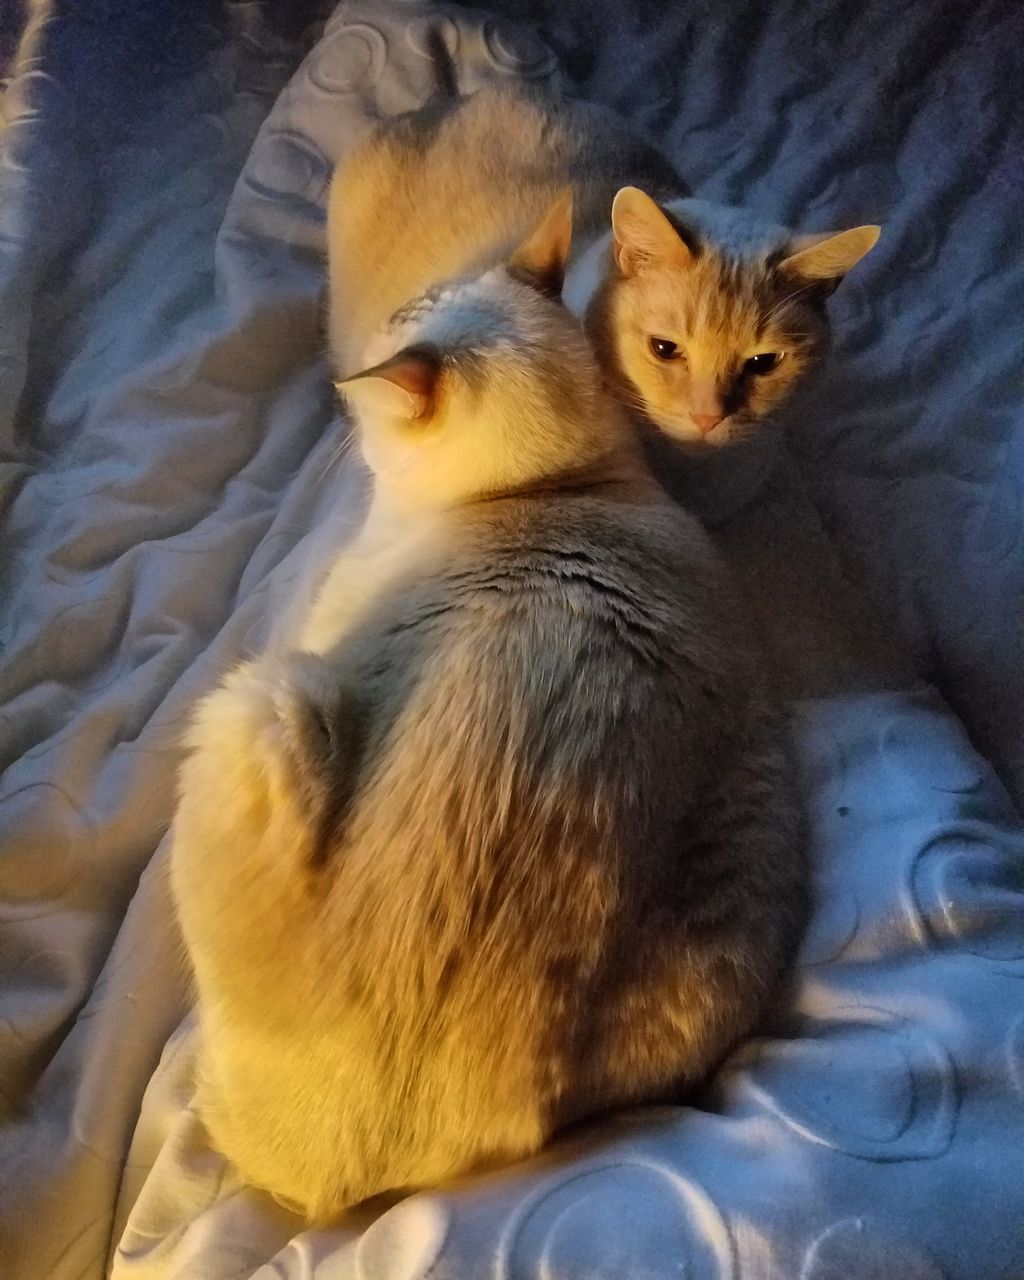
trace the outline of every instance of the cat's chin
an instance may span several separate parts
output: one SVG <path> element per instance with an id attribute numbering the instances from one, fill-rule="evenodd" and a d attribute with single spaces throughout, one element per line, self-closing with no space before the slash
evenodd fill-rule
<path id="1" fill-rule="evenodd" d="M 730 420 L 725 421 L 709 433 L 702 433 L 696 425 L 674 420 L 663 420 L 653 419 L 653 425 L 679 449 L 688 454 L 709 454 L 734 447 L 750 436 L 749 425 L 735 423 Z"/>
<path id="2" fill-rule="evenodd" d="M 643 436 L 645 456 L 653 472 L 671 496 L 706 525 L 720 525 L 756 499 L 774 468 L 781 445 L 781 434 L 763 419 L 740 423 L 724 447 L 715 447 L 704 440 L 690 445 L 671 436 L 668 431 L 649 426 Z"/>

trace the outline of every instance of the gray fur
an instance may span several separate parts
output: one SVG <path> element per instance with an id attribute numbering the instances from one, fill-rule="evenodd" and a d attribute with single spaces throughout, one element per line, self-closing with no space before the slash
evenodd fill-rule
<path id="1" fill-rule="evenodd" d="M 317 819 L 305 840 L 274 855 L 290 894 L 257 929 L 241 878 L 219 904 L 215 926 L 230 972 L 259 974 L 254 1025 L 268 1042 L 258 1061 L 273 1089 L 277 1024 L 303 1069 L 285 1073 L 291 1129 L 278 1130 L 252 1109 L 260 1090 L 211 1052 L 204 1114 L 215 1136 L 249 1176 L 322 1218 L 380 1190 L 419 1185 L 531 1152 L 566 1123 L 611 1107 L 682 1096 L 763 1020 L 797 941 L 805 913 L 803 841 L 779 709 L 772 705 L 744 614 L 702 532 L 649 482 L 622 481 L 478 502 L 458 513 L 444 541 L 411 564 L 329 654 L 291 659 L 275 676 L 276 715 L 332 728 L 292 735 L 304 812 Z M 280 977 L 270 981 L 265 959 L 278 909 L 289 916 Z M 336 777 L 355 715 L 359 748 L 347 780 Z"/>

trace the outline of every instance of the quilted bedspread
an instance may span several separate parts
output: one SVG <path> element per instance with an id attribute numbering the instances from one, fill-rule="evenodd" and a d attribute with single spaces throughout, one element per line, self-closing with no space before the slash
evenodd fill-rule
<path id="1" fill-rule="evenodd" d="M 352 0 L 337 7 L 86 0 L 32 8 L 0 107 L 0 505 L 0 1275 L 5 1280 L 296 1279 L 330 1280 L 1024 1280 L 1024 604 L 1024 421 L 1021 377 L 1024 258 L 1021 10 L 989 0 L 585 4 L 534 0 L 485 12 L 419 0 Z M 195 1044 L 187 970 L 168 899 L 165 863 L 181 728 L 192 702 L 238 657 L 260 649 L 319 561 L 358 528 L 366 490 L 330 389 L 322 333 L 324 202 L 330 169 L 374 118 L 508 76 L 542 80 L 615 106 L 659 139 L 702 197 L 748 205 L 805 231 L 879 220 L 883 242 L 835 296 L 836 347 L 827 370 L 786 415 L 769 449 L 681 477 L 697 500 L 754 474 L 715 531 L 777 649 L 791 696 L 813 847 L 816 907 L 790 995 L 763 1036 L 737 1052 L 701 1097 L 614 1117 L 567 1137 L 531 1163 L 355 1214 L 332 1230 L 312 1230 L 239 1179 L 211 1147 L 192 1106 Z"/>

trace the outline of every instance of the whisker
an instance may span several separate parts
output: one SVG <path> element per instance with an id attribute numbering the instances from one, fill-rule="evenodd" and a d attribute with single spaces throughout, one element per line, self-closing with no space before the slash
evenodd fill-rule
<path id="1" fill-rule="evenodd" d="M 730 423 L 729 436 L 730 443 L 740 443 L 753 437 L 764 429 L 764 421 L 759 419 L 748 419 Z"/>
<path id="2" fill-rule="evenodd" d="M 793 291 L 771 307 L 762 319 L 764 323 L 770 322 L 784 306 L 794 299 L 810 291 L 815 286 L 808 284 L 800 287 Z"/>
<path id="3" fill-rule="evenodd" d="M 649 411 L 647 403 L 637 395 L 621 391 L 615 391 L 613 394 L 615 399 L 625 407 L 635 409 L 649 417 Z"/>
<path id="4" fill-rule="evenodd" d="M 350 427 L 349 432 L 335 449 L 331 451 L 316 477 L 316 482 L 321 483 L 332 469 L 341 463 L 354 446 L 356 439 L 356 432 Z"/>
<path id="5" fill-rule="evenodd" d="M 647 402 L 639 392 L 623 387 L 613 387 L 611 390 L 614 397 L 622 402 L 647 412 Z"/>

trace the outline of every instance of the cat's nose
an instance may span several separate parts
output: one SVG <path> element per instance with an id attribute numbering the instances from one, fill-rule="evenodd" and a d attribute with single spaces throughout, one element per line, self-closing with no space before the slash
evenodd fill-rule
<path id="1" fill-rule="evenodd" d="M 725 415 L 720 413 L 692 413 L 691 417 L 702 435 L 709 435 L 724 419 Z"/>

